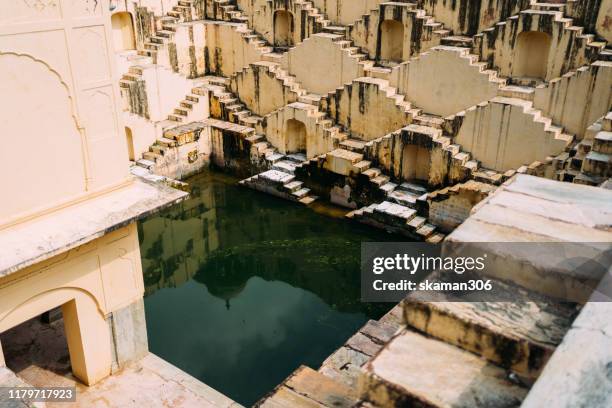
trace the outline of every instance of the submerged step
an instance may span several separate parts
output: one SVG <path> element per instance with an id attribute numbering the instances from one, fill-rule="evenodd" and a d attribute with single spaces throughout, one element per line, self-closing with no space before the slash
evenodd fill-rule
<path id="1" fill-rule="evenodd" d="M 476 302 L 469 299 L 462 300 L 452 295 L 438 292 L 415 292 L 409 295 L 404 303 L 404 316 L 407 324 L 424 333 L 477 354 L 491 361 L 530 379 L 536 378 L 569 328 L 576 313 L 575 305 L 567 303 L 560 303 L 512 284 L 491 279 L 496 295 L 500 297 L 500 302 Z M 431 282 L 451 282 L 455 276 L 446 275 L 436 272 L 426 279 Z M 463 275 L 461 281 L 479 278 Z"/>
<path id="2" fill-rule="evenodd" d="M 385 407 L 416 406 L 465 408 L 484 407 L 519 407 L 528 390 L 509 381 L 504 370 L 471 353 L 437 340 L 406 330 L 396 336 L 364 367 L 360 382 L 361 397 L 375 405 Z"/>

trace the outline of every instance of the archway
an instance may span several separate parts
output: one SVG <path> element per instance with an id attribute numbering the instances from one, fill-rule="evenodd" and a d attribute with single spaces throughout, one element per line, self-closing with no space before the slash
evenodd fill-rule
<path id="1" fill-rule="evenodd" d="M 548 33 L 531 31 L 520 33 L 517 38 L 517 45 L 515 53 L 515 59 L 514 63 L 513 76 L 518 77 L 538 78 L 539 79 L 546 80 L 548 60 L 551 43 L 551 37 Z"/>
<path id="2" fill-rule="evenodd" d="M 409 181 L 423 181 L 427 182 L 429 180 L 430 164 L 430 151 L 425 147 L 414 145 L 408 145 L 403 148 L 402 155 L 402 179 Z"/>
<path id="3" fill-rule="evenodd" d="M 380 59 L 384 61 L 401 62 L 403 59 L 404 28 L 401 22 L 394 20 L 384 20 L 380 29 Z"/>
<path id="4" fill-rule="evenodd" d="M 298 120 L 293 119 L 289 119 L 286 124 L 286 153 L 306 153 L 307 147 L 307 136 L 306 127 L 304 123 Z"/>
<path id="5" fill-rule="evenodd" d="M 293 41 L 294 21 L 293 16 L 290 12 L 283 10 L 277 10 L 274 14 L 274 46 L 279 47 L 289 47 L 293 46 Z"/>
<path id="6" fill-rule="evenodd" d="M 135 161 L 134 145 L 133 140 L 133 136 L 132 132 L 130 128 L 126 126 L 125 128 L 126 140 L 128 155 L 129 160 L 131 161 Z"/>
<path id="7" fill-rule="evenodd" d="M 133 50 L 136 48 L 134 30 L 132 19 L 130 13 L 126 12 L 119 12 L 112 15 L 111 20 L 113 35 L 113 42 L 115 51 Z"/>
<path id="8" fill-rule="evenodd" d="M 91 385 L 110 375 L 112 362 L 111 341 L 108 323 L 100 308 L 99 300 L 86 290 L 78 287 L 65 287 L 41 292 L 23 302 L 23 294 L 20 290 L 12 297 L 6 298 L 6 303 L 0 306 L 0 333 L 3 333 L 41 314 L 61 306 L 61 311 L 65 336 L 69 354 L 70 364 L 73 375 L 86 385 Z"/>

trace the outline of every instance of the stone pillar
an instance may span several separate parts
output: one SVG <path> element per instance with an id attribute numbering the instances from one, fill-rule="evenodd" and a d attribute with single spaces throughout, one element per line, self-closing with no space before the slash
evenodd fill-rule
<path id="1" fill-rule="evenodd" d="M 110 333 L 104 317 L 99 311 L 95 302 L 90 297 L 79 297 L 62 305 L 66 337 L 70 354 L 70 358 L 73 374 L 86 385 L 91 385 L 111 374 L 111 366 L 112 362 Z"/>
<path id="2" fill-rule="evenodd" d="M 112 334 L 113 354 L 113 372 L 122 368 L 131 363 L 139 360 L 148 354 L 148 343 L 143 299 L 142 298 L 129 305 L 112 313 L 106 320 Z"/>

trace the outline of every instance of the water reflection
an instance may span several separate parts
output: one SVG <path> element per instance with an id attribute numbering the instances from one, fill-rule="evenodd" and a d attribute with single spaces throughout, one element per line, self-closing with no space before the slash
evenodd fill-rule
<path id="1" fill-rule="evenodd" d="M 364 227 L 318 215 L 303 207 L 234 186 L 235 180 L 220 175 L 204 174 L 189 180 L 195 188 L 191 199 L 139 225 L 147 299 L 145 299 L 150 346 L 151 350 L 239 402 L 249 406 L 301 364 L 316 367 L 369 318 L 378 318 L 388 309 L 388 305 L 363 304 L 359 300 L 359 254 L 361 241 L 388 240 L 392 237 Z"/>

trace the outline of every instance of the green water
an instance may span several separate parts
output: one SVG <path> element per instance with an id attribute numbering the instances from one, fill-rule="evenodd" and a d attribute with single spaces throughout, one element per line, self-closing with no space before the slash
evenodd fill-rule
<path id="1" fill-rule="evenodd" d="M 360 303 L 359 260 L 361 241 L 392 241 L 392 236 L 345 220 L 318 214 L 308 208 L 236 186 L 236 180 L 220 174 L 205 173 L 187 180 L 194 188 L 191 199 L 140 223 L 139 228 L 146 294 L 145 302 L 150 350 L 243 405 L 253 404 L 302 364 L 317 369 L 325 358 L 340 346 L 369 319 L 379 319 L 392 305 Z"/>

